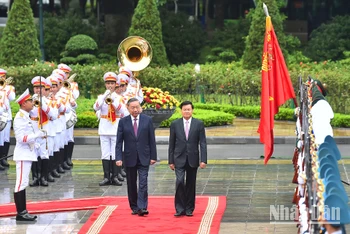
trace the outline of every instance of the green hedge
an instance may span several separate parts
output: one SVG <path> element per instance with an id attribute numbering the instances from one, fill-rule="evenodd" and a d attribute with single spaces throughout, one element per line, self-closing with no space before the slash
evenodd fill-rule
<path id="1" fill-rule="evenodd" d="M 222 64 L 224 63 L 214 63 L 210 64 L 201 65 L 201 72 L 196 76 L 193 64 L 187 64 L 179 66 L 172 66 L 161 68 L 156 68 L 148 67 L 140 72 L 139 77 L 143 86 L 152 87 L 157 87 L 179 97 L 186 95 L 186 99 L 194 100 L 198 100 L 197 85 L 203 90 L 206 101 L 224 104 L 230 103 L 235 106 L 241 106 L 248 105 L 252 106 L 260 105 L 261 75 L 259 71 L 242 69 L 240 63 Z M 348 91 L 350 88 L 350 74 L 346 64 L 325 61 L 322 63 L 311 63 L 305 64 L 301 63 L 290 67 L 289 70 L 296 94 L 298 93 L 297 79 L 299 74 L 303 76 L 305 81 L 309 74 L 327 84 L 328 84 L 328 94 L 327 99 L 335 112 L 345 114 L 350 112 L 350 101 Z M 78 74 L 76 80 L 79 84 L 81 95 L 87 97 L 91 96 L 94 97 L 98 94 L 104 92 L 105 89 L 102 77 L 106 71 L 117 71 L 119 67 L 114 63 L 105 63 L 107 64 L 85 65 L 72 65 L 73 72 Z M 18 94 L 23 92 L 28 86 L 31 87 L 30 82 L 33 77 L 37 75 L 49 76 L 56 65 L 49 63 L 44 64 L 37 62 L 30 66 L 12 67 L 3 67 L 8 71 L 8 75 L 14 77 L 15 86 Z M 185 99 L 179 98 L 180 102 Z"/>

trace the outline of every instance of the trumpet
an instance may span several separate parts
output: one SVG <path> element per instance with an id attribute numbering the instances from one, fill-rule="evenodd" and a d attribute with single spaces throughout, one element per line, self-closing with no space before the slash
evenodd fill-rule
<path id="1" fill-rule="evenodd" d="M 39 107 L 40 105 L 39 95 L 35 94 L 33 96 L 33 103 L 35 107 Z"/>
<path id="2" fill-rule="evenodd" d="M 105 99 L 105 103 L 109 105 L 109 103 L 110 105 L 113 101 L 111 97 L 111 93 L 107 95 Z"/>

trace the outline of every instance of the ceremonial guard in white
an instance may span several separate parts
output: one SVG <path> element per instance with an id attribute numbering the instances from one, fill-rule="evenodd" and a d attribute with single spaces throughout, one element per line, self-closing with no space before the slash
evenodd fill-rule
<path id="1" fill-rule="evenodd" d="M 17 211 L 16 221 L 33 221 L 38 217 L 29 214 L 26 208 L 26 194 L 25 190 L 28 185 L 29 179 L 29 175 L 31 167 L 32 162 L 37 161 L 37 154 L 35 150 L 37 146 L 36 141 L 37 139 L 41 139 L 46 137 L 46 133 L 43 131 L 39 131 L 35 132 L 29 114 L 33 107 L 33 103 L 28 88 L 16 101 L 20 106 L 20 110 L 16 115 L 14 121 L 14 126 L 13 126 L 16 142 L 13 159 L 16 163 L 16 183 L 14 191 L 14 199 Z"/>
<path id="2" fill-rule="evenodd" d="M 44 129 L 46 133 L 47 131 L 50 119 L 57 119 L 57 110 L 54 108 L 50 108 L 49 101 L 46 97 L 46 92 L 45 88 L 46 84 L 46 79 L 41 76 L 37 76 L 32 79 L 33 90 L 35 94 L 33 95 L 34 105 L 33 109 L 30 112 L 30 117 L 32 121 L 32 125 L 36 133 L 37 132 Z M 48 139 L 46 138 L 44 139 L 37 139 L 36 143 L 41 146 L 36 150 L 38 161 L 32 164 L 32 181 L 29 186 L 48 186 L 49 158 L 49 146 Z"/>
<path id="3" fill-rule="evenodd" d="M 12 123 L 12 114 L 11 110 L 10 101 L 13 101 L 15 98 L 15 90 L 14 86 L 10 85 L 11 80 L 9 80 L 10 78 L 6 79 L 6 77 L 7 71 L 3 69 L 0 69 L 0 80 L 2 84 L 1 86 L 0 84 L 0 96 L 2 96 L 0 99 L 4 99 L 3 107 L 4 107 L 3 117 L 7 116 L 7 119 L 5 129 L 2 130 L 0 134 L 0 157 L 7 156 L 9 151 L 10 143 L 10 134 Z M 8 164 L 6 159 L 2 159 L 0 163 L 0 170 L 5 168 L 3 167 L 9 167 L 9 164 Z"/>
<path id="4" fill-rule="evenodd" d="M 131 70 L 124 66 L 123 66 L 119 68 L 119 74 L 124 74 L 128 76 L 129 77 L 129 81 L 128 81 L 126 90 L 124 94 L 124 96 L 128 97 L 128 99 L 132 98 L 134 97 L 138 99 L 141 104 L 143 101 L 143 94 L 141 85 L 140 80 L 139 80 L 135 77 L 134 76 Z"/>
<path id="5" fill-rule="evenodd" d="M 65 162 L 68 166 L 73 167 L 72 158 L 74 146 L 74 126 L 77 120 L 76 112 L 75 109 L 77 108 L 76 101 L 75 101 L 79 96 L 80 94 L 78 86 L 78 83 L 74 81 L 74 76 L 75 78 L 76 74 L 73 74 L 71 77 L 70 74 L 72 70 L 68 65 L 64 64 L 59 64 L 58 69 L 62 70 L 66 75 L 66 79 L 64 87 L 67 89 L 68 100 L 70 104 L 71 102 L 72 111 L 67 114 L 66 115 L 67 126 L 66 135 L 66 139 L 64 149 L 65 158 Z M 66 168 L 65 164 L 63 167 Z"/>
<path id="6" fill-rule="evenodd" d="M 123 97 L 115 92 L 116 86 L 119 86 L 118 79 L 117 75 L 113 72 L 107 72 L 103 78 L 105 82 L 106 90 L 105 94 L 99 95 L 94 105 L 94 111 L 100 111 L 100 119 L 98 132 L 100 136 L 101 148 L 101 156 L 104 174 L 104 179 L 98 184 L 101 186 L 108 185 L 112 184 L 113 185 L 121 186 L 123 184 L 119 181 L 123 181 L 124 179 L 120 174 L 120 167 L 116 167 L 115 154 L 116 140 L 116 136 L 118 125 L 119 119 L 123 117 L 125 112 L 126 107 L 123 102 Z"/>

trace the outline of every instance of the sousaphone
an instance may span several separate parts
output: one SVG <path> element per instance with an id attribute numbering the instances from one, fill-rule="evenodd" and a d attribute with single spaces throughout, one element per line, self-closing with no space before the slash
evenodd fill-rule
<path id="1" fill-rule="evenodd" d="M 136 72 L 142 70 L 148 66 L 151 61 L 152 57 L 152 49 L 148 41 L 141 37 L 137 36 L 130 36 L 125 39 L 119 44 L 117 52 L 117 57 L 120 63 L 128 68 L 132 71 Z"/>

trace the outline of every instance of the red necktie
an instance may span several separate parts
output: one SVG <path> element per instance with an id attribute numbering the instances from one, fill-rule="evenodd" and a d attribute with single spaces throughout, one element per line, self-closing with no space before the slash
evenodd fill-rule
<path id="1" fill-rule="evenodd" d="M 138 119 L 134 118 L 134 125 L 133 125 L 135 136 L 137 137 L 138 126 L 137 125 L 137 120 Z"/>

